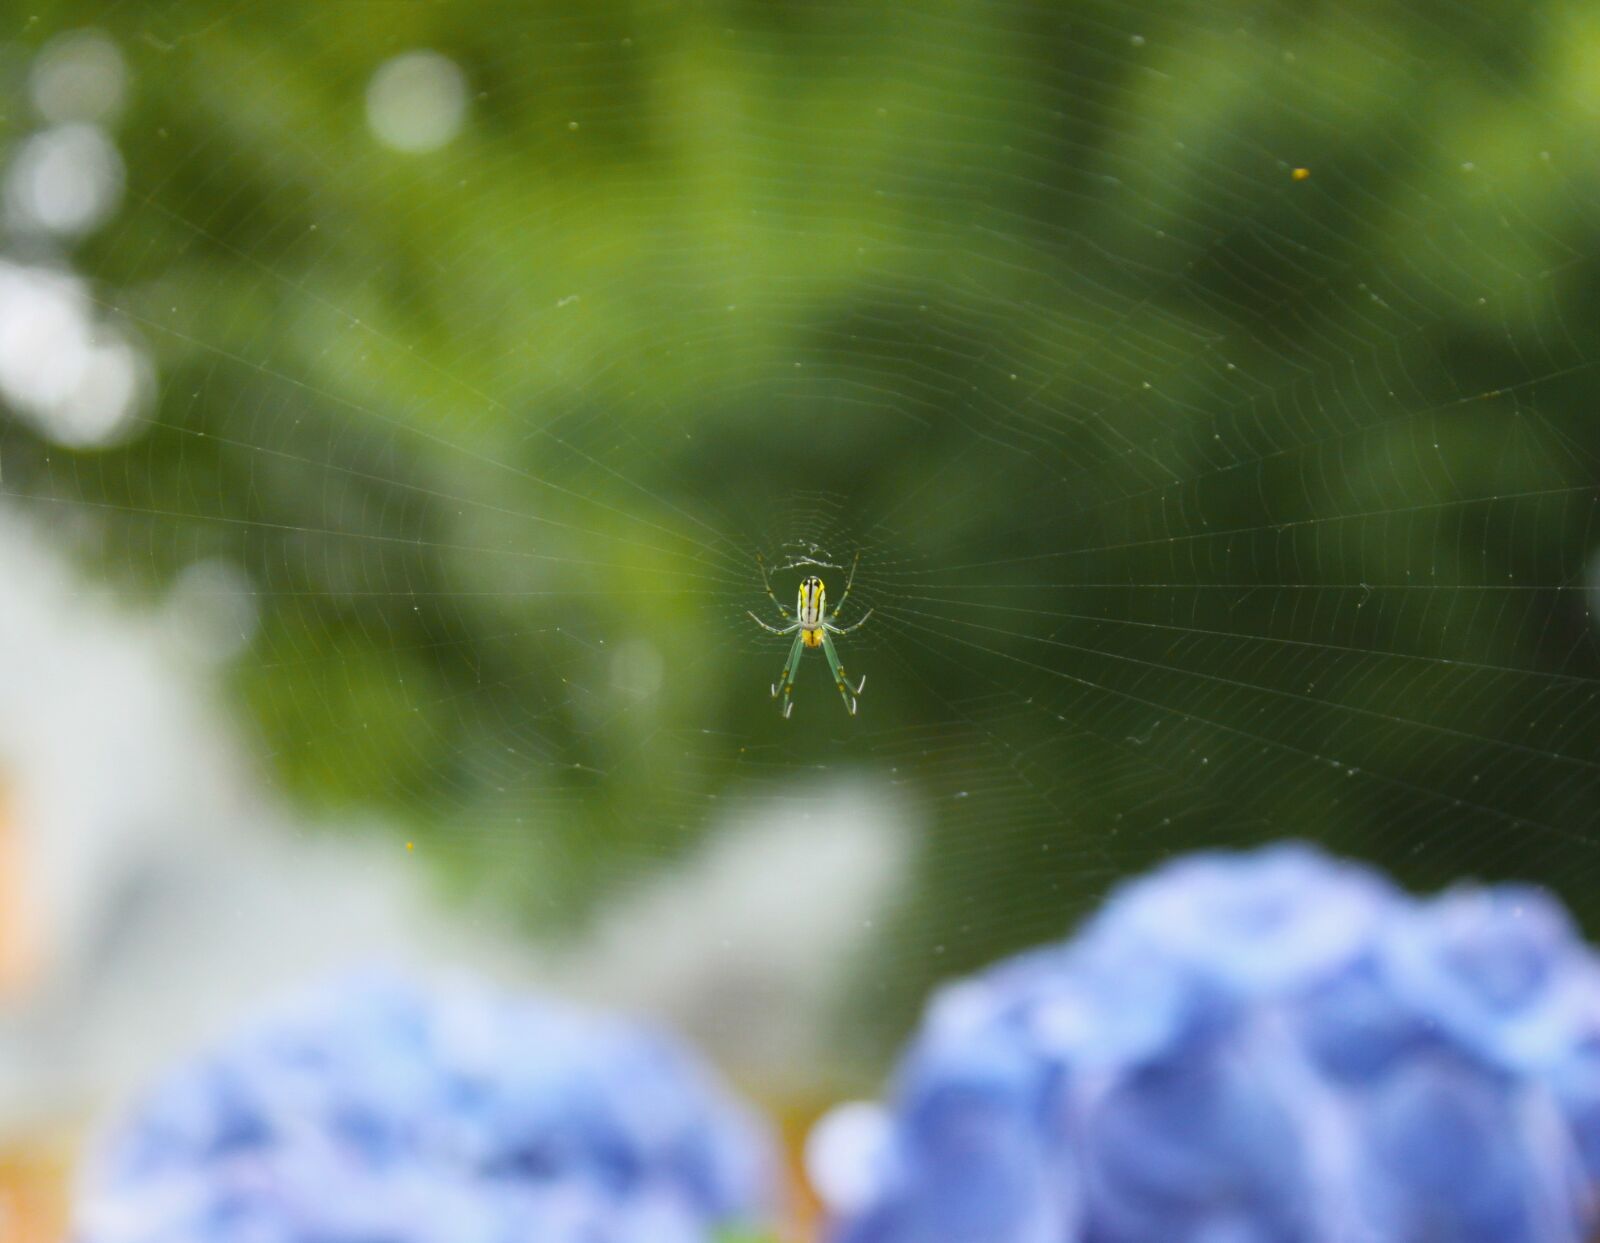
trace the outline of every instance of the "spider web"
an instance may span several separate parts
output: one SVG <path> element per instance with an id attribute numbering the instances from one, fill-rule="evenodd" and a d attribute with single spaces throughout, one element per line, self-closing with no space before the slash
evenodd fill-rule
<path id="1" fill-rule="evenodd" d="M 12 263 L 69 265 L 88 281 L 95 315 L 143 344 L 159 393 L 108 444 L 76 451 L 36 417 L 0 423 L 5 495 L 63 524 L 112 573 L 146 591 L 211 558 L 244 568 L 261 627 L 234 670 L 242 711 L 288 791 L 310 806 L 379 806 L 466 884 L 490 883 L 523 909 L 560 916 L 688 850 L 744 795 L 804 806 L 831 781 L 864 775 L 894 791 L 919 828 L 903 906 L 860 973 L 894 1016 L 934 977 L 1063 930 L 1118 876 L 1170 851 L 1296 835 L 1381 861 L 1422 886 L 1470 873 L 1544 880 L 1592 922 L 1600 676 L 1592 611 L 1600 460 L 1593 406 L 1598 196 L 1591 170 L 1600 30 L 1578 5 L 1081 4 L 558 6 L 182 5 L 148 16 L 66 5 L 18 35 L 26 56 L 92 18 L 119 43 L 136 95 L 119 128 L 128 185 L 119 213 L 86 240 L 45 253 L 13 236 Z M 851 719 L 813 652 L 802 663 L 789 722 L 767 695 L 787 649 L 745 615 L 769 616 L 757 556 L 784 602 L 812 569 L 836 592 L 859 555 L 840 655 L 868 684 Z M 371 74 L 416 47 L 438 50 L 468 85 L 461 133 L 427 154 L 387 150 L 361 112 Z"/>

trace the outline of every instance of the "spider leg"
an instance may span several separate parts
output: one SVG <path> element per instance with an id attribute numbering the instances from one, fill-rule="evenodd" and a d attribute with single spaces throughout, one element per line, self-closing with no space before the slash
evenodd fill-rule
<path id="1" fill-rule="evenodd" d="M 860 555 L 859 550 L 855 557 L 843 592 L 833 609 L 833 616 L 837 617 L 849 596 L 853 583 L 854 575 L 859 564 Z"/>
<path id="2" fill-rule="evenodd" d="M 756 558 L 763 577 L 764 586 L 769 597 L 782 615 L 787 618 L 791 614 L 777 598 L 771 589 L 769 574 L 763 557 L 758 553 Z"/>
<path id="3" fill-rule="evenodd" d="M 846 635 L 860 628 L 872 615 L 875 610 L 871 608 L 856 622 L 842 628 L 829 621 L 824 621 L 824 629 L 834 634 L 841 635 Z M 838 617 L 835 611 L 834 618 Z"/>
<path id="4" fill-rule="evenodd" d="M 751 611 L 747 610 L 747 615 L 765 630 L 771 633 L 779 635 L 786 635 L 793 632 L 799 628 L 799 623 L 795 622 L 783 628 L 773 626 L 763 621 Z"/>
<path id="5" fill-rule="evenodd" d="M 782 694 L 782 716 L 786 719 L 790 716 L 793 706 L 791 698 L 796 670 L 803 650 L 803 637 L 797 635 L 791 646 L 789 655 L 784 665 L 778 682 L 773 684 L 771 688 L 772 697 L 777 698 Z"/>
<path id="6" fill-rule="evenodd" d="M 857 697 L 864 685 L 864 676 L 853 687 L 849 682 L 830 636 L 824 631 L 823 640 L 823 649 L 835 679 L 836 685 L 845 703 L 848 713 L 853 716 L 857 711 Z"/>

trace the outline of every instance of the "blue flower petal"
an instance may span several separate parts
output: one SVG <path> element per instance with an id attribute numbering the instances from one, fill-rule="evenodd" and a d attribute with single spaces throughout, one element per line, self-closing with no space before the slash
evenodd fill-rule
<path id="1" fill-rule="evenodd" d="M 1580 1037 L 1592 1015 L 1595 978 L 1584 970 L 1588 955 L 1562 909 L 1542 891 L 1518 885 L 1487 889 L 1459 889 L 1420 906 L 1395 921 L 1379 944 L 1380 964 L 1392 992 L 1464 1048 L 1507 1071 L 1526 1072 L 1553 1065 Z"/>
<path id="2" fill-rule="evenodd" d="M 1448 1054 L 1421 1059 L 1395 1073 L 1364 1107 L 1358 1154 L 1361 1168 L 1355 1199 L 1371 1238 L 1397 1241 L 1445 1239 L 1466 1243 L 1579 1243 L 1587 1234 L 1567 1137 L 1558 1127 L 1539 1127 L 1539 1102 L 1526 1100 L 1517 1085 L 1483 1074 L 1478 1068 Z"/>

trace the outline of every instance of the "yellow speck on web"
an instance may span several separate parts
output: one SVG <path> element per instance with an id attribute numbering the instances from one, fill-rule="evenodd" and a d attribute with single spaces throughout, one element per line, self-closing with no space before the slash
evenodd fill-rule
<path id="1" fill-rule="evenodd" d="M 406 841 L 406 849 L 411 852 L 414 848 L 414 843 L 410 841 Z"/>
<path id="2" fill-rule="evenodd" d="M 1293 179 L 1297 181 L 1302 181 L 1307 179 L 1311 175 L 1309 169 L 1304 167 L 1298 167 L 1293 170 L 1292 175 Z"/>

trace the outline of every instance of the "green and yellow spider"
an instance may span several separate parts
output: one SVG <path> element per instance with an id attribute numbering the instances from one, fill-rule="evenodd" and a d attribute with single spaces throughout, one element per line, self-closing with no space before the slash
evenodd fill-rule
<path id="1" fill-rule="evenodd" d="M 771 686 L 772 698 L 783 697 L 782 716 L 787 720 L 794 709 L 791 698 L 796 672 L 804 649 L 819 647 L 823 650 L 849 714 L 856 715 L 857 699 L 864 685 L 864 675 L 853 686 L 849 683 L 830 636 L 850 634 L 865 623 L 872 614 L 872 608 L 851 626 L 836 626 L 839 612 L 849 595 L 859 557 L 859 553 L 852 565 L 845 589 L 832 616 L 827 614 L 825 587 L 821 579 L 813 575 L 800 584 L 794 620 L 782 628 L 765 623 L 752 610 L 747 613 L 764 629 L 779 636 L 797 632 L 778 682 Z M 767 593 L 783 617 L 790 615 L 773 593 L 764 559 L 757 555 Z"/>

